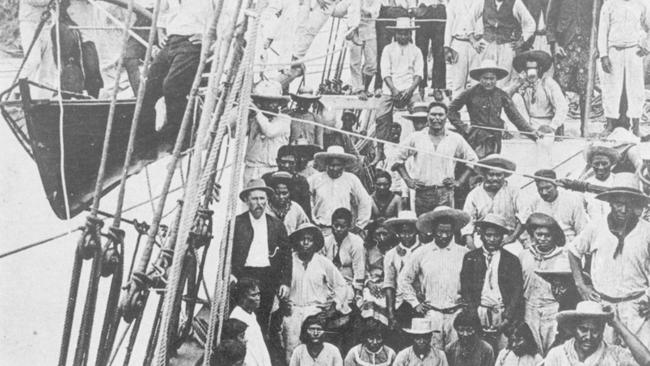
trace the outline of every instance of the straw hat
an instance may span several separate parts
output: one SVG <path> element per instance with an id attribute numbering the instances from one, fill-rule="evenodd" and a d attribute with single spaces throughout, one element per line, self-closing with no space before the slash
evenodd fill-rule
<path id="1" fill-rule="evenodd" d="M 410 18 L 406 17 L 399 17 L 397 18 L 396 19 L 396 23 L 393 27 L 393 25 L 386 26 L 387 29 L 392 30 L 414 30 L 420 28 L 419 26 L 414 25 L 412 20 Z"/>
<path id="2" fill-rule="evenodd" d="M 623 127 L 617 127 L 605 138 L 619 144 L 625 143 L 625 144 L 629 143 L 633 143 L 637 144 L 640 143 L 640 138 L 632 133 L 631 131 Z"/>
<path id="3" fill-rule="evenodd" d="M 478 161 L 479 164 L 481 164 L 501 168 L 512 172 L 516 171 L 517 166 L 514 162 L 508 159 L 504 156 L 500 154 L 491 154 Z M 477 165 L 477 169 L 481 175 L 485 175 L 489 169 Z M 512 175 L 512 173 L 505 173 L 507 177 Z"/>
<path id="4" fill-rule="evenodd" d="M 566 238 L 563 231 L 555 219 L 552 217 L 543 213 L 535 212 L 529 216 L 525 224 L 526 229 L 530 237 L 535 229 L 541 227 L 545 227 L 550 229 L 555 241 L 555 246 L 564 246 L 566 242 Z"/>
<path id="5" fill-rule="evenodd" d="M 470 215 L 464 211 L 445 206 L 438 206 L 432 211 L 423 214 L 419 216 L 416 226 L 419 231 L 425 233 L 433 232 L 434 227 L 437 221 L 443 219 L 451 219 L 454 223 L 454 231 L 456 231 L 467 225 L 471 220 Z"/>
<path id="6" fill-rule="evenodd" d="M 342 146 L 333 145 L 328 148 L 326 152 L 319 152 L 314 155 L 314 159 L 315 163 L 321 166 L 326 166 L 328 160 L 336 158 L 342 160 L 346 166 L 351 166 L 357 163 L 357 159 L 354 155 L 346 153 L 345 152 Z"/>
<path id="7" fill-rule="evenodd" d="M 278 184 L 283 184 L 288 186 L 292 185 L 293 181 L 293 178 L 291 174 L 287 172 L 282 171 L 278 171 L 271 174 L 266 180 L 267 184 L 272 187 L 274 187 Z"/>
<path id="8" fill-rule="evenodd" d="M 577 321 L 588 319 L 592 319 L 604 322 L 608 321 L 612 316 L 614 314 L 603 311 L 601 304 L 593 301 L 583 301 L 578 303 L 575 310 L 562 311 L 558 313 L 557 318 L 558 325 L 566 329 L 572 329 Z"/>
<path id="9" fill-rule="evenodd" d="M 262 80 L 255 85 L 253 92 L 250 97 L 256 100 L 272 100 L 287 101 L 290 99 L 282 94 L 282 86 L 279 82 L 271 80 Z"/>
<path id="10" fill-rule="evenodd" d="M 322 97 L 319 95 L 317 95 L 313 89 L 306 89 L 302 88 L 297 91 L 297 93 L 290 93 L 291 98 L 295 100 L 302 100 L 312 102 L 314 102 L 320 99 Z"/>
<path id="11" fill-rule="evenodd" d="M 434 330 L 431 323 L 431 320 L 427 318 L 413 318 L 411 321 L 411 328 L 403 328 L 404 332 L 411 334 L 419 335 L 432 333 Z"/>
<path id="12" fill-rule="evenodd" d="M 494 227 L 499 229 L 508 234 L 511 230 L 506 220 L 503 216 L 494 213 L 490 213 L 485 216 L 484 220 L 475 221 L 475 226 L 479 228 L 490 227 Z"/>
<path id="13" fill-rule="evenodd" d="M 497 65 L 495 60 L 489 59 L 484 59 L 479 66 L 480 67 L 475 68 L 470 71 L 470 77 L 478 82 L 483 73 L 490 72 L 495 74 L 498 80 L 500 80 L 508 76 L 509 71 L 502 68 Z"/>
<path id="14" fill-rule="evenodd" d="M 526 65 L 528 61 L 535 61 L 540 69 L 540 73 L 542 74 L 549 70 L 553 62 L 553 59 L 551 55 L 544 51 L 538 50 L 529 50 L 531 51 L 526 51 L 519 54 L 513 59 L 513 67 L 517 72 L 521 72 L 527 69 Z"/>
<path id="15" fill-rule="evenodd" d="M 409 114 L 402 115 L 402 117 L 407 119 L 426 118 L 428 117 L 428 109 L 429 103 L 425 102 L 415 102 L 412 107 Z"/>
<path id="16" fill-rule="evenodd" d="M 298 226 L 294 232 L 289 235 L 289 242 L 292 247 L 296 245 L 304 233 L 312 233 L 315 243 L 315 248 L 314 252 L 319 252 L 323 248 L 324 244 L 324 238 L 321 230 L 316 225 L 306 222 Z"/>
<path id="17" fill-rule="evenodd" d="M 595 155 L 601 155 L 605 156 L 609 159 L 611 163 L 616 163 L 619 159 L 620 155 L 618 151 L 610 146 L 599 143 L 594 143 L 585 148 L 584 157 L 585 155 L 585 161 L 590 165 Z"/>
<path id="18" fill-rule="evenodd" d="M 384 226 L 390 230 L 395 231 L 395 229 L 399 227 L 404 224 L 411 224 L 415 225 L 418 221 L 418 217 L 414 211 L 405 210 L 399 212 L 397 217 L 392 218 L 388 219 L 384 222 Z"/>
<path id="19" fill-rule="evenodd" d="M 535 270 L 535 273 L 543 279 L 548 282 L 557 281 L 566 281 L 573 282 L 573 276 L 570 270 L 561 271 L 541 270 Z"/>
<path id="20" fill-rule="evenodd" d="M 239 196 L 242 201 L 245 201 L 249 192 L 259 190 L 266 192 L 268 197 L 275 193 L 272 189 L 265 184 L 264 180 L 260 179 L 251 179 L 247 184 L 245 188 L 240 192 Z"/>
<path id="21" fill-rule="evenodd" d="M 614 182 L 611 188 L 604 192 L 597 195 L 596 198 L 603 201 L 610 202 L 615 198 L 623 196 L 632 201 L 650 203 L 650 197 L 644 194 L 640 189 L 640 183 L 637 176 L 634 173 L 622 172 L 614 175 Z"/>

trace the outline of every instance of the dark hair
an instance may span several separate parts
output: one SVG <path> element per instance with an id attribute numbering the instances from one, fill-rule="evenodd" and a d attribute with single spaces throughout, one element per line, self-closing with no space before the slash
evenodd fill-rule
<path id="1" fill-rule="evenodd" d="M 387 245 L 386 251 L 398 244 L 398 239 L 395 233 L 383 226 L 383 221 L 373 221 L 364 228 L 367 232 L 366 238 L 364 242 L 364 248 L 369 249 L 376 245 L 379 246 L 382 244 L 375 240 L 375 234 L 379 229 L 383 229 L 387 231 L 388 235 L 384 241 L 390 245 Z"/>
<path id="2" fill-rule="evenodd" d="M 557 179 L 557 177 L 556 172 L 550 169 L 540 169 L 534 173 L 534 176 L 537 177 L 553 179 Z"/>
<path id="3" fill-rule="evenodd" d="M 388 180 L 389 184 L 392 184 L 392 177 L 389 173 L 384 170 L 378 169 L 375 173 L 375 181 L 380 178 L 384 178 Z"/>
<path id="4" fill-rule="evenodd" d="M 519 321 L 512 325 L 508 339 L 508 348 L 510 349 L 512 346 L 512 338 L 516 335 L 522 337 L 524 340 L 523 353 L 529 355 L 533 356 L 540 352 L 539 351 L 537 345 L 530 328 L 524 321 Z"/>
<path id="5" fill-rule="evenodd" d="M 248 327 L 248 325 L 242 321 L 238 319 L 232 318 L 224 320 L 222 331 L 222 340 L 235 340 L 240 334 L 245 332 Z"/>
<path id="6" fill-rule="evenodd" d="M 463 310 L 458 314 L 454 320 L 453 326 L 456 330 L 458 327 L 465 326 L 474 328 L 476 332 L 480 334 L 482 328 L 480 320 L 477 313 L 474 311 L 467 310 Z"/>
<path id="7" fill-rule="evenodd" d="M 320 317 L 316 315 L 311 315 L 306 318 L 303 322 L 301 326 L 300 336 L 299 338 L 302 343 L 306 344 L 308 341 L 307 329 L 312 325 L 316 324 L 321 326 L 324 330 L 325 326 L 325 322 L 322 317 Z"/>
<path id="8" fill-rule="evenodd" d="M 440 107 L 444 109 L 446 114 L 447 112 L 448 114 L 448 106 L 445 104 L 440 102 L 434 101 L 428 105 L 427 111 L 429 111 L 433 108 L 436 107 Z"/>
<path id="9" fill-rule="evenodd" d="M 240 304 L 241 300 L 247 295 L 250 290 L 257 288 L 259 288 L 259 282 L 251 278 L 245 277 L 240 279 L 236 285 L 235 292 L 235 300 L 237 304 Z"/>
<path id="10" fill-rule="evenodd" d="M 294 151 L 290 145 L 282 145 L 278 150 L 277 155 L 277 159 L 281 159 L 283 157 L 287 156 L 291 156 L 296 157 L 296 155 Z"/>
<path id="11" fill-rule="evenodd" d="M 223 340 L 217 347 L 210 361 L 210 366 L 230 366 L 244 360 L 246 353 L 246 346 L 242 342 L 234 340 Z"/>
<path id="12" fill-rule="evenodd" d="M 363 323 L 363 327 L 361 333 L 361 337 L 362 341 L 364 341 L 371 336 L 375 335 L 379 335 L 383 338 L 384 336 L 385 328 L 383 324 L 377 320 L 373 318 L 366 318 Z"/>
<path id="13" fill-rule="evenodd" d="M 351 211 L 346 208 L 342 207 L 340 207 L 335 210 L 332 215 L 331 220 L 332 222 L 339 219 L 345 219 L 347 223 L 351 225 L 352 223 L 352 215 Z"/>

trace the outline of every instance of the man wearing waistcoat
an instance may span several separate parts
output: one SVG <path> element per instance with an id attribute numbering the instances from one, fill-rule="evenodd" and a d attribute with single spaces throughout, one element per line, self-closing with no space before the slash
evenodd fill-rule
<path id="1" fill-rule="evenodd" d="M 476 2 L 473 12 L 473 17 L 476 23 L 475 28 L 475 35 L 482 35 L 482 41 L 483 47 L 478 48 L 481 60 L 490 59 L 494 60 L 498 66 L 507 70 L 511 73 L 513 60 L 516 53 L 522 51 L 525 44 L 535 34 L 536 23 L 529 11 L 521 0 L 484 0 Z M 510 74 L 496 85 L 501 88 L 509 84 Z"/>

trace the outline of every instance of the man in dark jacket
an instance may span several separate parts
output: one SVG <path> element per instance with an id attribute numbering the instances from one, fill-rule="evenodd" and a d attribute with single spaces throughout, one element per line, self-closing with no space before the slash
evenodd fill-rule
<path id="1" fill-rule="evenodd" d="M 281 221 L 265 213 L 268 197 L 274 192 L 260 179 L 252 179 L 240 194 L 240 198 L 248 205 L 248 211 L 237 216 L 235 220 L 235 232 L 233 241 L 232 264 L 232 275 L 238 279 L 246 277 L 259 281 L 260 286 L 260 305 L 256 312 L 257 318 L 264 333 L 268 332 L 271 308 L 276 294 L 282 299 L 287 299 L 291 282 L 292 264 L 291 251 L 285 226 Z"/>
<path id="2" fill-rule="evenodd" d="M 319 150 L 307 152 L 310 146 L 317 147 L 312 145 L 283 145 L 278 151 L 276 160 L 278 167 L 278 171 L 289 172 L 292 176 L 290 191 L 290 199 L 300 205 L 310 219 L 312 215 L 309 189 L 309 185 L 305 177 L 297 173 L 298 161 L 302 153 L 305 154 L 309 153 L 313 158 L 313 154 Z M 271 176 L 276 172 L 270 172 L 263 175 L 262 178 L 268 186 Z"/>
<path id="3" fill-rule="evenodd" d="M 495 353 L 506 346 L 506 339 L 503 333 L 514 321 L 522 318 L 523 302 L 523 283 L 521 266 L 517 257 L 502 248 L 504 236 L 510 231 L 504 218 L 496 214 L 488 214 L 484 219 L 475 223 L 484 246 L 465 254 L 460 276 L 461 280 L 461 297 L 469 306 L 470 310 L 476 310 L 479 316 L 486 335 L 486 340 L 493 345 Z"/>

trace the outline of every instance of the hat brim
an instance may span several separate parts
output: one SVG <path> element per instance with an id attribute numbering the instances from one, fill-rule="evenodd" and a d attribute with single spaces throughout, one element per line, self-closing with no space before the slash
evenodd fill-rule
<path id="1" fill-rule="evenodd" d="M 553 63 L 553 59 L 551 55 L 546 52 L 538 50 L 529 51 L 523 52 L 516 56 L 513 60 L 513 68 L 517 72 L 523 72 L 526 68 L 526 64 L 529 60 L 537 62 L 539 68 L 542 74 L 548 71 Z"/>
<path id="2" fill-rule="evenodd" d="M 322 98 L 321 97 L 320 95 L 304 94 L 300 94 L 290 93 L 291 98 L 295 100 L 301 100 L 316 101 Z"/>
<path id="3" fill-rule="evenodd" d="M 595 196 L 596 199 L 601 200 L 607 202 L 611 202 L 615 198 L 622 196 L 628 197 L 631 201 L 639 201 L 647 203 L 650 203 L 650 197 L 645 195 L 640 191 L 636 191 L 632 189 L 618 188 L 615 188 L 599 194 Z"/>
<path id="4" fill-rule="evenodd" d="M 515 163 L 506 159 L 502 158 L 487 158 L 478 161 L 479 164 L 486 165 L 493 167 L 501 168 L 512 172 L 507 172 L 509 173 L 504 172 L 507 177 L 511 176 L 517 167 Z M 477 166 L 477 169 L 481 175 L 485 175 L 491 169 L 486 167 L 481 166 Z"/>
<path id="5" fill-rule="evenodd" d="M 394 229 L 395 227 L 399 227 L 400 225 L 409 224 L 416 225 L 417 227 L 417 219 L 392 218 L 386 220 L 383 224 L 383 226 L 392 230 L 395 231 Z"/>
<path id="6" fill-rule="evenodd" d="M 288 177 L 275 177 L 272 175 L 268 177 L 266 181 L 268 186 L 274 186 L 278 184 L 284 184 L 288 186 L 288 187 L 292 185 L 292 179 Z"/>
<path id="7" fill-rule="evenodd" d="M 570 330 L 574 327 L 576 322 L 581 320 L 590 319 L 599 321 L 606 322 L 611 318 L 613 314 L 602 312 L 604 313 L 589 313 L 579 312 L 576 310 L 569 310 L 558 313 L 557 318 L 557 322 L 559 326 L 565 329 Z"/>
<path id="8" fill-rule="evenodd" d="M 323 152 L 319 152 L 314 155 L 314 161 L 318 164 L 322 166 L 326 165 L 327 160 L 334 159 L 339 159 L 344 161 L 346 167 L 354 166 L 357 162 L 357 158 L 354 155 L 346 153 L 337 153 Z"/>
<path id="9" fill-rule="evenodd" d="M 490 221 L 484 221 L 480 220 L 475 222 L 475 227 L 482 229 L 485 227 L 491 227 L 496 228 L 502 231 L 507 234 L 511 232 L 513 230 L 512 229 Z"/>
<path id="10" fill-rule="evenodd" d="M 503 79 L 508 76 L 509 72 L 506 70 L 501 68 L 495 67 L 490 67 L 486 68 L 479 68 L 471 70 L 469 74 L 471 78 L 477 81 L 479 81 L 481 76 L 485 73 L 490 72 L 495 74 L 497 78 L 497 80 L 499 80 Z"/>
<path id="11" fill-rule="evenodd" d="M 386 26 L 386 29 L 391 30 L 415 30 L 421 28 L 418 26 L 403 27 L 393 26 Z"/>
<path id="12" fill-rule="evenodd" d="M 436 222 L 442 219 L 451 219 L 454 223 L 454 231 L 458 230 L 466 226 L 471 220 L 471 216 L 462 210 L 454 209 L 444 209 L 446 210 L 432 211 L 428 212 L 420 216 L 416 224 L 418 231 L 426 233 L 433 232 L 434 226 Z"/>
<path id="13" fill-rule="evenodd" d="M 435 331 L 433 329 L 429 330 L 416 330 L 408 328 L 402 328 L 402 330 L 406 333 L 414 335 L 418 335 L 429 334 L 433 333 Z"/>
<path id="14" fill-rule="evenodd" d="M 250 94 L 251 98 L 255 100 L 274 100 L 287 102 L 291 99 L 288 97 L 283 95 L 281 96 L 274 95 L 254 94 Z"/>
<path id="15" fill-rule="evenodd" d="M 561 280 L 572 281 L 573 277 L 572 272 L 568 271 L 544 271 L 536 270 L 535 273 L 543 279 L 547 281 L 548 282 L 555 280 Z"/>
<path id="16" fill-rule="evenodd" d="M 290 244 L 293 248 L 295 246 L 299 237 L 304 233 L 310 232 L 314 235 L 315 241 L 316 246 L 314 252 L 318 252 L 323 248 L 324 244 L 324 237 L 321 230 L 315 226 L 308 226 L 297 230 L 290 234 L 288 238 Z"/>
<path id="17" fill-rule="evenodd" d="M 428 116 L 428 114 L 424 112 L 415 112 L 417 113 L 402 115 L 402 118 L 411 119 L 426 119 Z"/>
<path id="18" fill-rule="evenodd" d="M 265 191 L 266 192 L 268 197 L 269 197 L 274 194 L 274 192 L 272 188 L 268 187 L 249 187 L 251 188 L 246 188 L 241 191 L 239 195 L 240 200 L 245 201 L 246 201 L 246 196 L 247 196 L 249 192 L 257 190 Z"/>

